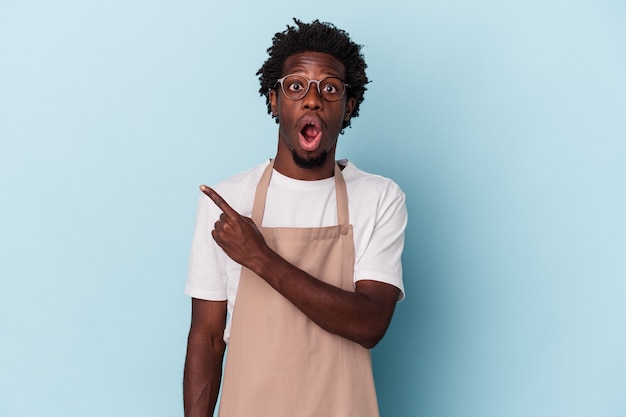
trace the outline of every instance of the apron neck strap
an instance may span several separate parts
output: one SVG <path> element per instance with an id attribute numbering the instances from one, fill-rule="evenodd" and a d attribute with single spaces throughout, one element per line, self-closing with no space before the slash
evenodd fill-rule
<path id="1" fill-rule="evenodd" d="M 251 217 L 255 224 L 259 227 L 261 226 L 264 212 L 267 192 L 269 186 L 274 164 L 274 160 L 270 158 L 270 162 L 264 171 L 260 179 L 256 189 Z M 348 197 L 346 184 L 339 166 L 336 162 L 334 172 L 337 209 L 337 219 L 339 225 L 349 225 Z"/>

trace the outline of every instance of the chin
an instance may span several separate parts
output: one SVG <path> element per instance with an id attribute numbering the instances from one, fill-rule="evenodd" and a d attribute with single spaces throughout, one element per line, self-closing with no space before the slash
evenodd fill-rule
<path id="1" fill-rule="evenodd" d="M 328 152 L 326 151 L 319 155 L 315 156 L 311 156 L 303 157 L 297 154 L 296 150 L 292 150 L 292 157 L 295 164 L 299 167 L 305 169 L 312 169 L 321 167 L 325 164 L 328 156 Z"/>

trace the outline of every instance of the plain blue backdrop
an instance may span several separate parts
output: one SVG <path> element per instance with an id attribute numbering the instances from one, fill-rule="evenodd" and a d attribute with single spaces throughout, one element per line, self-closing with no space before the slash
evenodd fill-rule
<path id="1" fill-rule="evenodd" d="M 361 168 L 391 177 L 405 189 L 410 217 L 404 261 L 407 298 L 398 307 L 387 336 L 373 352 L 382 417 L 624 417 L 626 411 L 626 7 L 623 1 L 462 1 L 322 1 L 312 4 L 273 0 L 264 2 L 160 1 L 0 0 L 0 415 L 8 417 L 69 416 L 182 416 L 182 376 L 190 302 L 183 293 L 199 183 L 212 184 L 274 155 L 277 127 L 267 114 L 255 74 L 265 58 L 272 37 L 295 17 L 335 22 L 363 46 L 371 81 L 360 116 L 340 139 L 339 157 L 348 157 Z"/>

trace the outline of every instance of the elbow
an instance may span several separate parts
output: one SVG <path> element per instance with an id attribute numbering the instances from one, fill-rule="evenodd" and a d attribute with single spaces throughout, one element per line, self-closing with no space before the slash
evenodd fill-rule
<path id="1" fill-rule="evenodd" d="M 386 332 L 386 326 L 383 330 L 373 329 L 369 329 L 371 331 L 365 332 L 355 341 L 362 346 L 367 349 L 372 349 L 381 341 L 384 336 Z"/>
<path id="2" fill-rule="evenodd" d="M 392 316 L 392 311 L 391 314 L 386 314 L 380 313 L 370 316 L 369 319 L 361 321 L 358 326 L 359 329 L 357 337 L 353 340 L 365 348 L 370 349 L 374 348 L 384 337 L 389 327 Z"/>
<path id="3" fill-rule="evenodd" d="M 391 285 L 372 281 L 358 281 L 356 294 L 360 295 L 359 302 L 359 307 L 355 313 L 352 323 L 355 325 L 352 328 L 355 332 L 356 337 L 352 340 L 367 349 L 373 349 L 382 339 L 386 333 L 391 321 L 400 290 L 396 287 Z"/>
<path id="4" fill-rule="evenodd" d="M 379 340 L 373 340 L 369 341 L 370 340 L 366 341 L 359 342 L 360 345 L 366 349 L 372 349 L 377 345 Z"/>
<path id="5" fill-rule="evenodd" d="M 187 345 L 188 349 L 196 350 L 201 352 L 210 353 L 219 353 L 223 354 L 226 348 L 226 344 L 223 339 L 223 335 L 218 333 L 208 333 L 200 331 L 195 331 L 192 329 L 189 333 L 187 341 Z"/>

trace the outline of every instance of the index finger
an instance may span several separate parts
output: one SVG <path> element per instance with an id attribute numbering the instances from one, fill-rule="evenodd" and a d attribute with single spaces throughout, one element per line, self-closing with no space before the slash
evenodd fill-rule
<path id="1" fill-rule="evenodd" d="M 230 206 L 216 191 L 209 187 L 205 185 L 201 185 L 200 190 L 212 200 L 225 214 L 234 216 L 238 216 L 240 214 Z"/>

